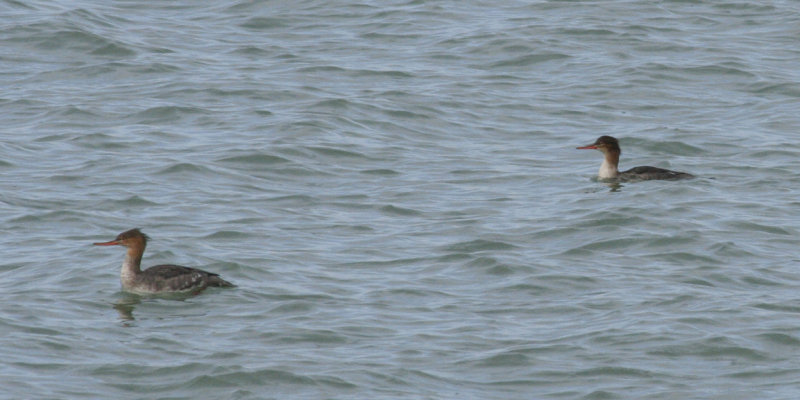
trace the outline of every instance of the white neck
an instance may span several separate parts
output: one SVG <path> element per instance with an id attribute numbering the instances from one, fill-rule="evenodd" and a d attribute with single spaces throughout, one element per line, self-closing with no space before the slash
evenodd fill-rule
<path id="1" fill-rule="evenodd" d="M 618 170 L 616 165 L 612 163 L 607 159 L 604 160 L 599 170 L 598 174 L 598 178 L 603 179 L 607 179 L 616 178 L 618 175 Z"/>
<path id="2" fill-rule="evenodd" d="M 139 266 L 140 258 L 128 251 L 123 261 L 120 273 L 120 280 L 123 288 L 131 287 L 134 281 L 136 276 L 140 273 L 140 268 Z"/>

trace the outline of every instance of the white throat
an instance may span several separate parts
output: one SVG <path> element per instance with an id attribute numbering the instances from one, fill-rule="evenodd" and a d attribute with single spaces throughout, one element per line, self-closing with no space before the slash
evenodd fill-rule
<path id="1" fill-rule="evenodd" d="M 120 273 L 120 280 L 123 288 L 127 288 L 131 287 L 135 279 L 137 272 L 137 268 L 134 257 L 127 253 L 123 261 Z"/>
<path id="2" fill-rule="evenodd" d="M 603 179 L 607 179 L 616 178 L 618 175 L 618 170 L 616 166 L 612 164 L 605 158 L 598 172 L 598 178 Z"/>

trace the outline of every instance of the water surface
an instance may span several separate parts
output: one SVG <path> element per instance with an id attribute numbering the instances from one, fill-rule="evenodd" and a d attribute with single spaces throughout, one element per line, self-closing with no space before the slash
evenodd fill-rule
<path id="1" fill-rule="evenodd" d="M 302 1 L 293 3 L 240 1 L 163 4 L 134 1 L 0 2 L 0 123 L 0 219 L 3 223 L 0 287 L 5 297 L 0 317 L 0 393 L 3 398 L 466 399 L 794 399 L 800 385 L 797 266 L 800 73 L 797 68 L 800 7 L 789 1 L 761 4 L 696 1 L 380 2 Z M 120 292 L 118 273 L 123 251 L 90 246 L 135 226 L 152 236 L 144 264 L 176 263 L 218 272 L 239 286 L 187 298 L 141 298 Z M 677 182 L 645 182 L 611 187 L 591 179 L 602 161 L 600 153 L 574 150 L 602 135 L 619 137 L 623 150 L 621 168 L 651 165 L 694 173 L 699 179 Z"/>

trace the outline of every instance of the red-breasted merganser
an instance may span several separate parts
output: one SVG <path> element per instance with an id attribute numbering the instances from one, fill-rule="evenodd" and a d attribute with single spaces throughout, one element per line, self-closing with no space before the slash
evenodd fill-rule
<path id="1" fill-rule="evenodd" d="M 615 179 L 621 181 L 660 180 L 673 180 L 694 178 L 694 176 L 688 173 L 675 171 L 649 166 L 639 166 L 622 172 L 618 171 L 619 158 L 621 151 L 617 139 L 610 136 L 601 136 L 592 144 L 587 146 L 577 147 L 577 149 L 595 149 L 600 151 L 604 154 L 605 158 L 599 170 L 598 175 L 598 179 Z"/>
<path id="2" fill-rule="evenodd" d="M 148 294 L 184 292 L 197 293 L 208 287 L 234 287 L 235 285 L 223 279 L 217 274 L 193 268 L 175 265 L 157 265 L 142 271 L 140 267 L 142 257 L 147 243 L 148 237 L 138 229 L 132 229 L 118 235 L 114 240 L 93 244 L 101 246 L 121 245 L 127 247 L 127 252 L 121 268 L 120 278 L 123 290 L 131 292 Z"/>

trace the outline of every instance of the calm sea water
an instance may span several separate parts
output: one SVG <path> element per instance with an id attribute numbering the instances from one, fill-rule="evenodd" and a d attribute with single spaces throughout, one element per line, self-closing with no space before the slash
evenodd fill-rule
<path id="1" fill-rule="evenodd" d="M 797 254 L 800 169 L 800 4 L 792 2 L 639 1 L 207 1 L 32 1 L 0 1 L 0 219 L 4 226 L 0 272 L 0 398 L 349 399 L 796 399 L 800 388 L 800 265 Z M 135 226 L 152 236 L 144 264 L 178 263 L 217 272 L 240 286 L 187 298 L 142 298 L 119 291 L 121 249 L 90 246 Z M 602 159 L 598 152 L 574 150 L 601 135 L 616 135 L 623 145 L 622 167 L 653 165 L 691 172 L 700 178 L 681 182 L 646 182 L 612 187 L 592 179 Z"/>

